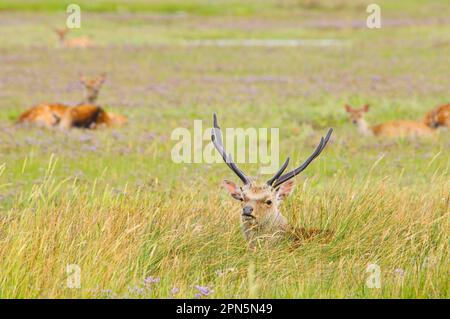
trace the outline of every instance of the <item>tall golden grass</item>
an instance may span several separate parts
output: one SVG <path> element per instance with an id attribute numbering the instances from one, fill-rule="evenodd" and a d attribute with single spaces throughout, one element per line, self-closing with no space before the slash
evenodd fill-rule
<path id="1" fill-rule="evenodd" d="M 334 230 L 335 235 L 329 242 L 311 241 L 296 247 L 287 242 L 253 251 L 248 250 L 239 230 L 239 207 L 218 188 L 205 189 L 202 183 L 163 189 L 156 185 L 145 188 L 114 190 L 101 180 L 81 184 L 75 179 L 57 179 L 51 174 L 56 163 L 52 160 L 42 181 L 16 197 L 11 208 L 0 214 L 0 298 L 65 298 L 69 297 L 142 298 L 195 297 L 197 284 L 213 290 L 209 297 L 283 297 L 287 298 L 334 297 L 344 298 L 377 297 L 435 298 L 448 296 L 448 235 L 449 197 L 446 176 L 435 176 L 434 182 L 425 189 L 398 185 L 394 178 L 377 179 L 367 176 L 362 184 L 335 176 L 335 182 L 315 188 L 313 179 L 299 184 L 295 193 L 281 208 L 292 224 L 307 227 L 320 227 Z M 366 285 L 368 264 L 378 264 L 381 270 L 381 289 L 370 288 Z M 66 266 L 74 263 L 81 268 L 81 288 L 68 288 Z M 143 282 L 149 276 L 159 278 L 159 282 Z"/>

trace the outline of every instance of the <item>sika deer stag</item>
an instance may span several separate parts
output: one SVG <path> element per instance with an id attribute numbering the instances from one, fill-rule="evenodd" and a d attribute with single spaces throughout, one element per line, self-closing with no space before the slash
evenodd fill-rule
<path id="1" fill-rule="evenodd" d="M 262 184 L 256 183 L 242 172 L 233 161 L 231 155 L 226 153 L 223 143 L 221 130 L 217 122 L 217 117 L 214 112 L 213 119 L 213 125 L 211 139 L 215 147 L 229 168 L 237 175 L 244 185 L 241 188 L 232 181 L 224 180 L 223 185 L 232 197 L 242 203 L 241 225 L 244 236 L 251 248 L 255 247 L 256 240 L 263 238 L 279 239 L 286 236 L 297 240 L 305 240 L 322 234 L 329 235 L 331 232 L 325 230 L 297 228 L 289 226 L 287 219 L 279 212 L 278 205 L 293 191 L 294 185 L 293 178 L 307 168 L 310 163 L 323 151 L 329 140 L 333 130 L 330 128 L 325 138 L 322 137 L 320 142 L 315 150 L 309 158 L 300 166 L 288 173 L 282 175 L 289 163 L 289 157 L 276 174 L 266 182 Z"/>

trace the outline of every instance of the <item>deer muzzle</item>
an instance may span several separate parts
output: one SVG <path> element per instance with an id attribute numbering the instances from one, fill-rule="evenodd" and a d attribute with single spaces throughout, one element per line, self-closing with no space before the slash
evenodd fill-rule
<path id="1" fill-rule="evenodd" d="M 245 217 L 256 218 L 252 215 L 253 211 L 253 207 L 249 206 L 245 206 L 243 209 L 243 211 L 242 215 Z"/>

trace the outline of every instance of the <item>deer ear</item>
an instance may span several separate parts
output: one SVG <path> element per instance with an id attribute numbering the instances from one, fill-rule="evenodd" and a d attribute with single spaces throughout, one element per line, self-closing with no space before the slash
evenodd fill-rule
<path id="1" fill-rule="evenodd" d="M 79 81 L 83 84 L 87 83 L 86 82 L 86 76 L 85 78 L 84 74 L 80 74 L 79 77 Z"/>
<path id="2" fill-rule="evenodd" d="M 369 110 L 369 106 L 370 105 L 366 104 L 363 106 L 363 110 L 364 112 L 368 112 Z"/>
<path id="3" fill-rule="evenodd" d="M 346 111 L 349 113 L 353 111 L 352 107 L 348 104 L 346 104 L 345 107 Z"/>
<path id="4" fill-rule="evenodd" d="M 290 180 L 281 185 L 277 192 L 277 199 L 279 200 L 283 200 L 289 196 L 292 192 L 295 186 L 294 181 L 292 180 Z"/>
<path id="5" fill-rule="evenodd" d="M 242 193 L 240 187 L 239 187 L 233 182 L 226 180 L 224 180 L 223 183 L 224 188 L 226 189 L 231 196 L 235 199 L 242 201 L 243 199 Z"/>

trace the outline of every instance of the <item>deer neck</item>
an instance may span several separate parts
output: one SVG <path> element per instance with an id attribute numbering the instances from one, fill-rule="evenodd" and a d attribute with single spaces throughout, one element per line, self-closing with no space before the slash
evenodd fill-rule
<path id="1" fill-rule="evenodd" d="M 272 213 L 267 215 L 265 219 L 261 222 L 263 228 L 267 228 L 269 230 L 273 229 L 276 230 L 284 230 L 287 225 L 288 225 L 287 220 L 279 211 L 278 208 L 274 209 Z"/>
<path id="2" fill-rule="evenodd" d="M 369 136 L 373 134 L 371 129 L 370 128 L 368 124 L 364 118 L 360 118 L 356 123 L 358 130 L 360 133 L 366 136 Z"/>
<path id="3" fill-rule="evenodd" d="M 84 104 L 95 104 L 97 98 L 96 96 L 86 95 L 84 99 L 79 103 L 79 105 Z"/>
<path id="4" fill-rule="evenodd" d="M 288 228 L 288 224 L 287 219 L 277 210 L 279 209 L 275 209 L 258 223 L 255 223 L 254 220 L 242 219 L 242 230 L 245 238 L 250 242 L 257 238 L 262 237 L 277 238 L 281 235 L 285 233 Z"/>

